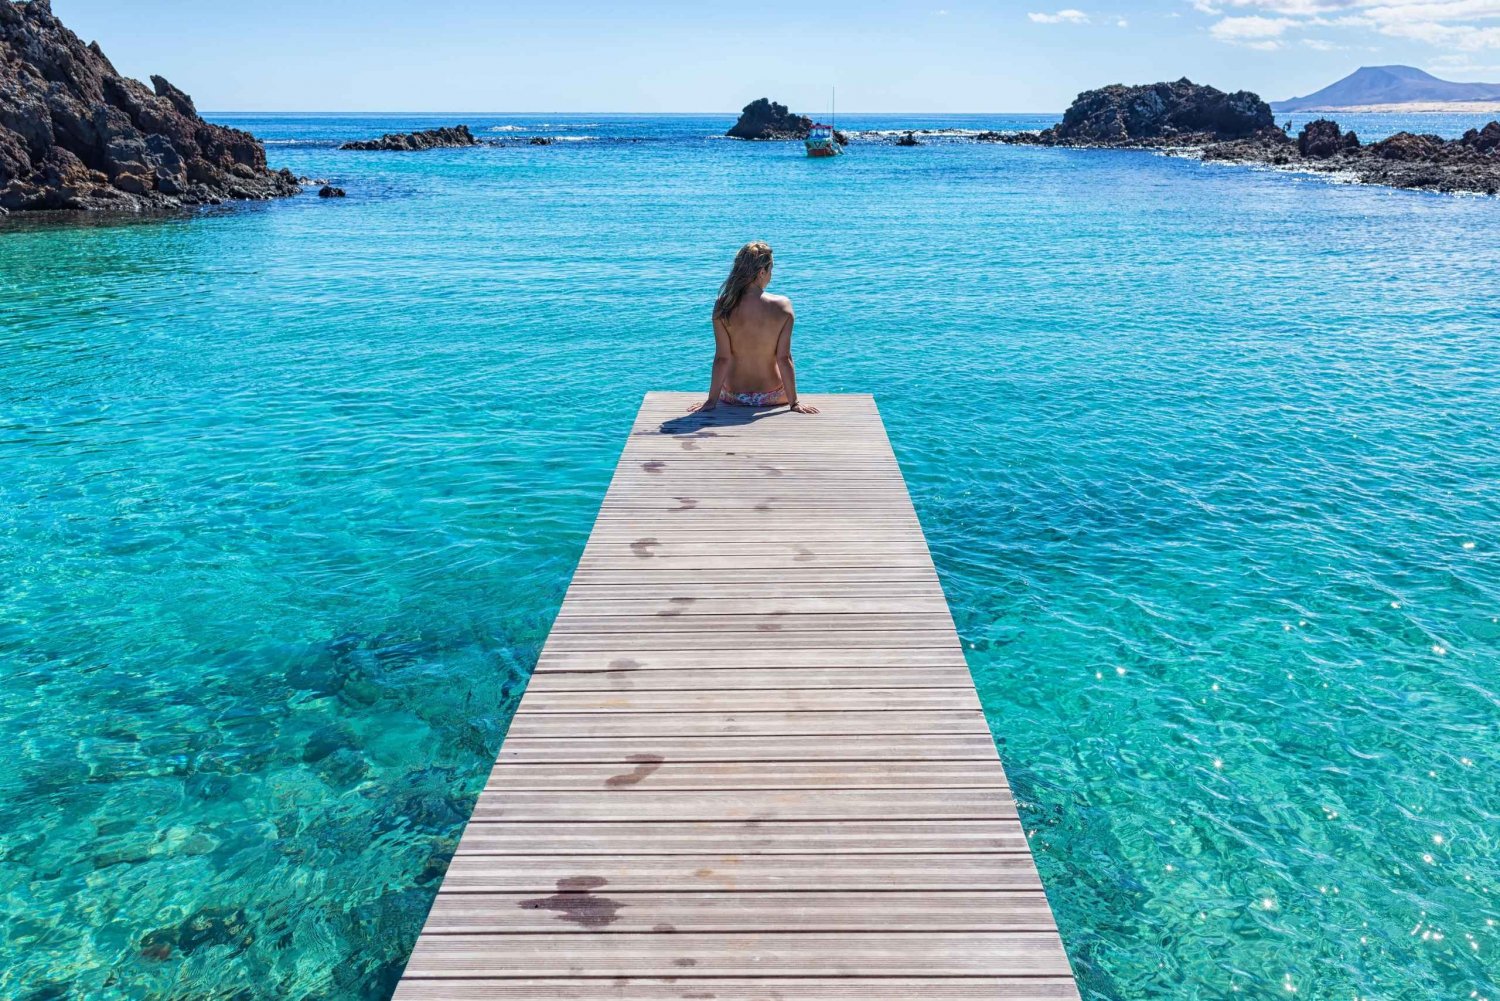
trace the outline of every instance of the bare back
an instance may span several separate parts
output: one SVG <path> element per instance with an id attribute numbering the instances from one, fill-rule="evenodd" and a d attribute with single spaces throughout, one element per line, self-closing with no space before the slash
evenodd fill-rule
<path id="1" fill-rule="evenodd" d="M 762 291 L 750 290 L 734 309 L 727 320 L 715 319 L 715 326 L 724 328 L 717 333 L 727 337 L 734 361 L 729 391 L 739 393 L 769 392 L 782 386 L 784 378 L 778 362 L 779 358 L 788 356 L 794 313 L 789 299 Z"/>

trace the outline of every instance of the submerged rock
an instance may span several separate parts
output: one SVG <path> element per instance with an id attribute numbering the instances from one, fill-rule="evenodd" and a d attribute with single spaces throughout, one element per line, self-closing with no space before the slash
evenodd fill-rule
<path id="1" fill-rule="evenodd" d="M 553 144 L 553 140 L 551 138 L 542 136 L 532 136 L 528 141 L 528 145 L 539 146 L 545 146 Z"/>
<path id="2" fill-rule="evenodd" d="M 255 930 L 244 909 L 210 906 L 198 911 L 175 925 L 169 925 L 146 933 L 139 942 L 139 952 L 145 958 L 160 961 L 179 957 L 204 948 L 228 948 L 234 955 L 249 947 L 255 941 Z"/>
<path id="3" fill-rule="evenodd" d="M 339 150 L 372 151 L 417 151 L 441 148 L 460 148 L 480 145 L 479 141 L 472 135 L 467 125 L 460 125 L 403 134 L 392 133 L 383 135 L 377 139 L 346 142 L 340 146 Z"/>
<path id="4" fill-rule="evenodd" d="M 749 140 L 785 140 L 806 139 L 814 122 L 806 116 L 792 114 L 786 106 L 763 97 L 744 106 L 739 120 L 724 134 L 730 137 Z"/>
<path id="5" fill-rule="evenodd" d="M 300 190 L 292 173 L 268 169 L 263 145 L 249 133 L 208 123 L 199 116 L 190 97 L 160 76 L 151 77 L 153 88 L 118 74 L 97 43 L 85 44 L 52 13 L 50 0 L 0 0 L 0 212 L 22 210 L 146 211 L 217 203 L 230 199 L 265 199 L 295 194 Z"/>

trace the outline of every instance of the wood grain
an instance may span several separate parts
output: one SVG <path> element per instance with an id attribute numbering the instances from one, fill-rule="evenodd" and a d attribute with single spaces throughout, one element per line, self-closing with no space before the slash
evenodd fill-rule
<path id="1" fill-rule="evenodd" d="M 1075 985 L 923 535 L 872 397 L 807 397 L 824 412 L 814 416 L 723 407 L 709 414 L 687 414 L 697 394 L 652 393 L 644 400 L 554 626 L 396 992 L 398 1001 L 537 999 L 901 1000 L 1078 1001 Z"/>

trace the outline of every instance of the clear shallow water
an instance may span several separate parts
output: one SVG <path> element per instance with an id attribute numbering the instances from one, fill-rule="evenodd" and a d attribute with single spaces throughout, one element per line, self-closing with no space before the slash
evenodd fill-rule
<path id="1" fill-rule="evenodd" d="M 1155 156 L 935 143 L 917 150 L 863 143 L 837 162 L 808 162 L 795 146 L 708 141 L 721 119 L 441 115 L 431 117 L 216 116 L 269 139 L 272 162 L 346 186 L 351 197 L 240 207 L 184 220 L 78 227 L 10 222 L 0 234 L 0 727 L 7 767 L 0 771 L 0 997 L 383 999 L 398 973 L 562 594 L 641 393 L 705 383 L 710 295 L 737 244 L 761 236 L 778 248 L 777 288 L 798 303 L 799 376 L 812 391 L 875 391 L 922 518 L 1086 997 L 1452 998 L 1500 993 L 1499 845 L 1500 387 L 1498 202 L 1381 190 Z M 497 139 L 543 131 L 598 140 L 420 154 L 337 153 L 336 140 L 461 121 Z M 1052 116 L 932 118 L 932 127 L 1041 128 Z M 841 123 L 871 130 L 923 124 L 905 115 Z M 1422 129 L 1453 134 L 1478 122 L 1421 118 Z"/>

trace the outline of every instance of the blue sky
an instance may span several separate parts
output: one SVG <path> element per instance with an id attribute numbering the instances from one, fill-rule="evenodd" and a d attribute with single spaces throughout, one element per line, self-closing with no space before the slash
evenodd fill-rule
<path id="1" fill-rule="evenodd" d="M 176 0 L 53 0 L 56 13 L 87 41 L 97 39 L 120 70 L 141 78 L 158 71 L 194 96 L 200 108 L 215 110 L 625 111 L 728 111 L 764 94 L 804 110 L 820 110 L 836 83 L 841 111 L 1060 111 L 1079 90 L 1111 82 L 1147 82 L 1184 76 L 1227 89 L 1249 88 L 1271 101 L 1315 90 L 1363 64 L 1408 63 L 1453 79 L 1500 79 L 1500 0 L 1075 0 L 929 0 L 850 0 L 722 4 L 673 0 L 635 2 L 410 0 L 260 0 L 252 5 Z"/>

